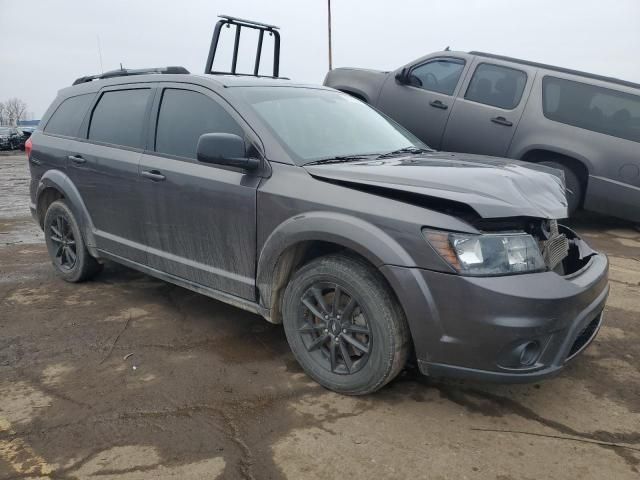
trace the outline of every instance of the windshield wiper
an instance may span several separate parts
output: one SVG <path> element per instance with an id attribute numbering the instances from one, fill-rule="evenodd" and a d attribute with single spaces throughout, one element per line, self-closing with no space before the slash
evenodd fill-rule
<path id="1" fill-rule="evenodd" d="M 337 156 L 333 157 L 314 161 L 304 164 L 305 165 L 318 165 L 338 163 L 343 163 L 352 161 L 369 159 L 373 155 L 378 155 L 374 154 L 366 155 L 360 154 L 358 155 L 351 155 Z"/>
<path id="2" fill-rule="evenodd" d="M 387 158 L 407 153 L 412 154 L 417 154 L 431 152 L 432 150 L 422 148 L 413 146 L 409 146 L 386 153 L 380 155 L 376 158 Z"/>

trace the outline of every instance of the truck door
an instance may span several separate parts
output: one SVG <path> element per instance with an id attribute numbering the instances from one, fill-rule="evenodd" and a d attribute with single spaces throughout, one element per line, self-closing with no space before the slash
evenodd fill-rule
<path id="1" fill-rule="evenodd" d="M 472 64 L 473 74 L 467 76 L 458 95 L 445 130 L 442 145 L 442 150 L 499 156 L 505 156 L 520 120 L 535 77 L 536 69 L 522 65 L 512 66 L 496 60 L 477 57 Z"/>
<path id="2" fill-rule="evenodd" d="M 398 122 L 431 147 L 439 149 L 441 145 L 442 136 L 454 103 L 455 96 L 466 66 L 465 59 L 447 56 L 430 58 L 418 64 L 408 67 L 401 80 L 396 79 L 394 75 L 390 75 L 382 88 L 377 107 Z"/>

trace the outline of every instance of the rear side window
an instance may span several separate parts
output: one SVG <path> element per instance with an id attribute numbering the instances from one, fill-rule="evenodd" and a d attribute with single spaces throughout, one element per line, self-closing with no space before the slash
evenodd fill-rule
<path id="1" fill-rule="evenodd" d="M 110 144 L 139 148 L 143 148 L 144 144 L 143 134 L 146 120 L 146 111 L 151 93 L 151 89 L 137 89 L 133 90 L 122 90 L 105 92 L 100 99 L 93 112 L 89 132 L 89 139 Z"/>
<path id="2" fill-rule="evenodd" d="M 430 91 L 441 93 L 448 95 L 452 95 L 455 89 L 465 64 L 464 60 L 452 58 L 443 58 L 434 60 L 419 66 L 410 71 L 409 80 L 411 85 Z"/>
<path id="3" fill-rule="evenodd" d="M 71 137 L 76 137 L 81 124 L 95 94 L 86 94 L 68 98 L 61 103 L 47 123 L 44 132 L 46 133 Z"/>
<path id="4" fill-rule="evenodd" d="M 186 90 L 174 89 L 165 89 L 159 111 L 156 135 L 156 152 L 196 159 L 197 142 L 200 136 L 206 133 L 229 133 L 243 136 L 242 130 L 227 112 L 212 99 L 201 93 Z"/>
<path id="5" fill-rule="evenodd" d="M 633 141 L 640 142 L 640 96 L 625 93 L 605 88 L 553 77 L 546 76 L 543 80 L 543 111 L 545 116 L 552 120 L 593 131 Z"/>
<path id="6" fill-rule="evenodd" d="M 513 109 L 520 103 L 527 79 L 526 73 L 522 71 L 506 67 L 483 63 L 477 67 L 470 82 L 465 95 L 465 99 L 484 104 L 504 109 Z"/>

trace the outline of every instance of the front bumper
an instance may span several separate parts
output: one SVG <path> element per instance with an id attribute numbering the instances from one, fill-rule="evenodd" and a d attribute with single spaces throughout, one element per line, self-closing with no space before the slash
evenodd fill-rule
<path id="1" fill-rule="evenodd" d="M 581 352 L 595 337 L 602 322 L 602 314 L 609 291 L 607 257 L 596 253 L 580 271 L 564 277 L 551 272 L 495 277 L 468 277 L 413 268 L 384 266 L 383 271 L 398 294 L 410 324 L 420 370 L 427 375 L 472 378 L 485 381 L 510 382 L 534 381 L 556 374 L 572 358 Z M 520 347 L 531 342 L 538 345 L 538 353 L 532 362 L 521 364 L 516 357 Z"/>

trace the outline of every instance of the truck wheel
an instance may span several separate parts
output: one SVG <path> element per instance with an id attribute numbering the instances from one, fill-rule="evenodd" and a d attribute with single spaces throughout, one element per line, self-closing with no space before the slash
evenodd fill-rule
<path id="1" fill-rule="evenodd" d="M 557 162 L 549 161 L 543 161 L 538 163 L 553 168 L 563 171 L 565 176 L 566 192 L 569 216 L 572 216 L 580 206 L 583 194 L 583 187 L 579 178 L 571 168 Z"/>
<path id="2" fill-rule="evenodd" d="M 362 395 L 376 391 L 397 376 L 405 364 L 410 350 L 410 336 L 404 313 L 379 271 L 362 260 L 344 255 L 330 255 L 313 260 L 296 272 L 285 290 L 283 301 L 283 323 L 288 342 L 296 359 L 308 375 L 324 387 L 337 392 L 352 395 Z"/>
<path id="3" fill-rule="evenodd" d="M 63 200 L 57 200 L 50 205 L 45 215 L 44 224 L 44 231 L 47 248 L 55 270 L 58 276 L 69 282 L 81 282 L 92 277 L 101 271 L 102 265 L 96 259 L 91 256 L 86 247 L 77 222 L 72 212 Z"/>

